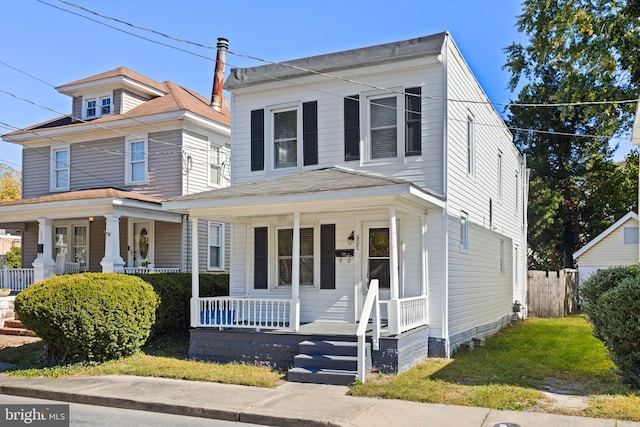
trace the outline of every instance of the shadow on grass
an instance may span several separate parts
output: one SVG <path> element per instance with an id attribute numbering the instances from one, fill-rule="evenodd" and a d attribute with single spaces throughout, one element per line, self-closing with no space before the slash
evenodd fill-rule
<path id="1" fill-rule="evenodd" d="M 592 336 L 591 328 L 582 315 L 558 319 L 529 319 L 506 328 L 496 335 L 487 339 L 485 346 L 476 348 L 473 352 L 463 351 L 457 353 L 454 360 L 431 373 L 429 379 L 465 385 L 506 385 L 530 388 L 562 394 L 590 395 L 595 394 L 635 394 L 632 390 L 621 382 L 615 366 L 611 361 L 602 343 Z"/>

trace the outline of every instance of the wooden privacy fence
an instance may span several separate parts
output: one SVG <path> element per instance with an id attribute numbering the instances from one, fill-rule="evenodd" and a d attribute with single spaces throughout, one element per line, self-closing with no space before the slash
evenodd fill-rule
<path id="1" fill-rule="evenodd" d="M 532 270 L 528 271 L 528 316 L 547 318 L 563 317 L 578 310 L 578 274 L 576 269 L 563 269 L 558 271 L 536 271 Z"/>

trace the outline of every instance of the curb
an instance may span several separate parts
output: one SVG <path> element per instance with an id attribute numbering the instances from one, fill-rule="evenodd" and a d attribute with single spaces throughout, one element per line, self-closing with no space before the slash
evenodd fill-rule
<path id="1" fill-rule="evenodd" d="M 313 427 L 346 427 L 351 425 L 328 420 L 324 421 L 316 419 L 286 417 L 282 416 L 264 415 L 241 411 L 211 409 L 166 403 L 146 402 L 123 398 L 103 397 L 58 391 L 44 390 L 13 386 L 0 386 L 0 394 L 59 401 L 82 404 L 152 412 L 203 418 L 274 426 L 279 427 L 296 427 L 302 425 Z"/>

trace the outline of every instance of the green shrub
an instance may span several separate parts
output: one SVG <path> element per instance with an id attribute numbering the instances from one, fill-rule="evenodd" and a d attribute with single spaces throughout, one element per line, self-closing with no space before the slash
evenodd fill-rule
<path id="1" fill-rule="evenodd" d="M 147 339 L 155 320 L 155 312 L 158 305 L 158 298 L 151 286 L 138 277 L 114 273 L 84 273 L 71 275 L 54 276 L 31 286 L 16 297 L 15 308 L 26 327 L 34 331 L 46 344 L 48 358 L 54 361 L 66 362 L 89 361 L 102 361 L 130 355 L 138 351 Z"/>
<path id="2" fill-rule="evenodd" d="M 594 335 L 604 343 L 610 354 L 612 359 L 621 371 L 624 381 L 636 388 L 640 388 L 640 269 L 636 266 L 629 267 L 618 267 L 597 272 L 582 284 L 581 294 L 584 302 L 583 309 L 593 328 Z"/>
<path id="3" fill-rule="evenodd" d="M 152 336 L 179 333 L 186 333 L 190 327 L 190 299 L 192 294 L 190 273 L 165 273 L 161 274 L 141 274 L 141 278 L 152 286 L 161 300 L 156 312 L 156 321 L 152 330 Z M 200 297 L 224 296 L 228 295 L 229 285 L 229 274 L 199 274 Z"/>

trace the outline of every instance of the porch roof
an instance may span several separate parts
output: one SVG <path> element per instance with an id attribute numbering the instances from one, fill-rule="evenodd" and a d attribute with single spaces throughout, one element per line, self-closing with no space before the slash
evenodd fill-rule
<path id="1" fill-rule="evenodd" d="M 161 200 L 155 197 L 136 192 L 126 191 L 113 188 L 100 188 L 49 194 L 43 196 L 12 201 L 0 202 L 0 223 L 20 223 L 34 221 L 40 218 L 54 219 L 73 218 L 87 216 L 98 216 L 107 213 L 119 213 L 124 216 L 129 216 L 173 222 L 181 222 L 180 214 L 167 212 L 162 208 Z"/>
<path id="2" fill-rule="evenodd" d="M 289 213 L 294 209 L 300 212 L 315 212 L 362 209 L 371 206 L 379 206 L 385 204 L 393 204 L 400 200 L 424 207 L 444 207 L 445 201 L 443 197 L 420 187 L 406 180 L 370 174 L 339 167 L 318 169 L 259 182 L 242 184 L 179 197 L 164 201 L 163 206 L 168 209 L 197 216 L 215 215 L 217 217 L 234 218 L 250 216 Z"/>

